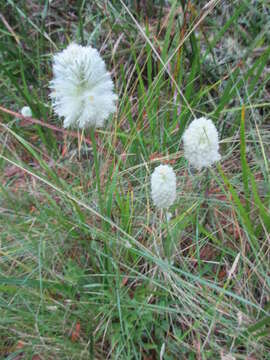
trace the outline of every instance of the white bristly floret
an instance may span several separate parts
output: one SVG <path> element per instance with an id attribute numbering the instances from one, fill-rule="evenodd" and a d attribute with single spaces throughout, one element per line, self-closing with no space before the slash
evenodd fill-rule
<path id="1" fill-rule="evenodd" d="M 185 158 L 189 161 L 192 166 L 198 170 L 201 170 L 201 168 L 210 166 L 214 163 L 220 160 L 219 148 L 219 144 L 218 133 L 216 128 L 212 121 L 202 116 L 201 118 L 193 120 L 189 126 L 185 131 L 183 135 L 184 149 L 184 154 Z"/>
<path id="2" fill-rule="evenodd" d="M 106 71 L 106 66 L 98 51 L 90 46 L 86 47 L 72 43 L 65 50 L 53 56 L 53 78 L 50 83 L 51 92 L 50 96 L 52 100 L 54 110 L 60 117 L 64 117 L 64 128 L 71 126 L 81 128 L 94 127 L 102 127 L 105 121 L 111 113 L 115 112 L 117 96 L 113 91 L 114 87 L 110 73 Z"/>
<path id="3" fill-rule="evenodd" d="M 32 112 L 30 107 L 29 106 L 25 106 L 20 110 L 22 111 L 20 111 L 23 116 L 28 117 L 32 117 Z"/>
<path id="4" fill-rule="evenodd" d="M 157 166 L 151 176 L 151 193 L 154 205 L 161 209 L 163 208 L 167 209 L 172 205 L 176 198 L 176 176 L 171 166 L 165 165 Z"/>

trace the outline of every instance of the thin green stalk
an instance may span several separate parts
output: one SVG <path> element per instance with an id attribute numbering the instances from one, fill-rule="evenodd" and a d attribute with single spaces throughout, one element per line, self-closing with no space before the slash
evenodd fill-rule
<path id="1" fill-rule="evenodd" d="M 165 211 L 164 216 L 165 220 L 165 224 L 167 233 L 167 235 L 164 239 L 164 245 L 163 243 L 164 249 L 164 254 L 167 258 L 169 263 L 171 263 L 173 247 L 172 238 L 169 227 L 169 223 L 168 218 L 169 212 L 167 211 Z"/>
<path id="2" fill-rule="evenodd" d="M 103 209 L 104 209 L 103 205 L 103 201 L 101 189 L 100 177 L 100 173 L 98 157 L 97 150 L 95 135 L 95 131 L 94 127 L 91 127 L 90 132 L 91 139 L 92 143 L 93 152 L 94 160 L 94 164 L 96 176 L 96 180 L 98 192 L 99 202 L 99 209 L 101 213 L 102 215 L 103 213 Z"/>

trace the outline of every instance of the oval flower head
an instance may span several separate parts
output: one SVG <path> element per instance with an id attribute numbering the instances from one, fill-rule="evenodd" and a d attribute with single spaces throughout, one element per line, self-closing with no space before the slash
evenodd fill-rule
<path id="1" fill-rule="evenodd" d="M 202 116 L 201 118 L 193 120 L 185 131 L 183 135 L 184 149 L 184 154 L 185 158 L 189 161 L 192 166 L 198 170 L 201 170 L 201 168 L 210 166 L 214 163 L 220 160 L 219 148 L 219 144 L 218 133 L 216 128 L 212 121 Z"/>
<path id="2" fill-rule="evenodd" d="M 32 117 L 32 112 L 30 107 L 29 106 L 25 106 L 20 110 L 22 111 L 20 111 L 23 116 L 26 117 Z"/>
<path id="3" fill-rule="evenodd" d="M 176 198 L 176 176 L 174 171 L 171 166 L 165 165 L 157 166 L 151 176 L 151 193 L 154 204 L 156 206 L 159 208 L 168 208 L 172 205 Z"/>
<path id="4" fill-rule="evenodd" d="M 116 109 L 115 101 L 117 100 L 117 96 L 113 91 L 114 86 L 109 72 L 106 71 L 106 66 L 97 50 L 89 46 L 86 47 L 72 43 L 65 50 L 53 56 L 53 78 L 50 83 L 51 92 L 50 97 L 52 100 L 54 110 L 60 117 L 64 117 L 64 128 L 71 126 L 81 128 L 92 127 L 102 127 L 105 121 Z"/>

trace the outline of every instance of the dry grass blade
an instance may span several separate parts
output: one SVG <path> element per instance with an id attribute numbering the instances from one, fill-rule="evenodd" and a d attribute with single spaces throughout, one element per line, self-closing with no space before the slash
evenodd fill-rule
<path id="1" fill-rule="evenodd" d="M 22 115 L 21 114 L 5 108 L 6 107 L 0 106 L 0 111 L 2 111 L 17 118 L 21 119 L 27 123 L 30 124 L 36 124 L 46 128 L 48 128 L 56 132 L 60 132 L 64 135 L 70 136 L 74 138 L 80 138 L 81 140 L 79 133 L 78 133 L 71 131 L 62 129 L 55 126 L 47 123 L 44 121 L 30 117 L 26 117 Z M 91 146 L 92 142 L 91 141 L 84 137 L 83 141 Z"/>

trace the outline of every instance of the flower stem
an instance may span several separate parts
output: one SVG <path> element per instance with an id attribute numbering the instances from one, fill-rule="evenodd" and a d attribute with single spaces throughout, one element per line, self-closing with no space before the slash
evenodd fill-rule
<path id="1" fill-rule="evenodd" d="M 103 201 L 101 189 L 99 165 L 97 150 L 95 135 L 94 127 L 91 127 L 90 133 L 91 137 L 93 152 L 94 160 L 94 164 L 96 176 L 96 180 L 98 192 L 99 202 L 99 209 L 102 215 L 103 213 Z"/>
<path id="2" fill-rule="evenodd" d="M 98 191 L 99 205 L 99 210 L 101 215 L 105 216 L 104 206 L 102 193 L 101 189 L 100 174 L 100 168 L 99 164 L 97 148 L 96 144 L 95 133 L 94 127 L 91 127 L 90 133 L 93 151 L 94 160 L 94 164 L 96 176 L 96 182 Z M 108 274 L 112 273 L 112 265 L 109 260 L 112 256 L 112 251 L 110 247 L 110 244 L 106 241 L 104 241 L 104 253 L 108 255 L 105 258 L 105 268 Z M 102 218 L 101 222 L 104 229 L 108 230 L 109 226 L 107 222 Z M 109 285 L 107 284 L 108 280 L 108 278 L 107 280 L 105 276 L 104 280 L 104 284 Z"/>
<path id="3" fill-rule="evenodd" d="M 173 240 L 170 231 L 169 225 L 168 214 L 169 212 L 166 210 L 164 214 L 164 217 L 166 229 L 166 237 L 164 240 L 164 253 L 166 258 L 167 256 L 168 262 L 171 262 L 173 249 Z"/>

